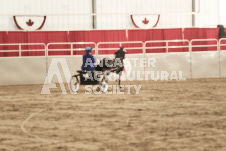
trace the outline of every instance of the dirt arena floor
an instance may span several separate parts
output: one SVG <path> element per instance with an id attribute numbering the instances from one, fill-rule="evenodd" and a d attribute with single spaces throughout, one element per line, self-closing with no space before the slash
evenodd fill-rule
<path id="1" fill-rule="evenodd" d="M 39 151 L 45 150 L 58 151 L 102 151 L 106 150 L 123 151 L 149 151 L 147 150 L 162 151 L 168 150 L 177 151 L 186 151 L 204 150 L 208 151 L 226 150 L 226 79 L 195 79 L 184 81 L 161 81 L 157 82 L 151 81 L 123 82 L 123 84 L 131 84 L 142 85 L 140 94 L 136 94 L 134 89 L 131 89 L 131 94 L 127 94 L 128 89 L 123 90 L 124 94 L 85 94 L 85 88 L 81 87 L 80 91 L 76 94 L 70 94 L 67 88 L 68 94 L 62 94 L 59 84 L 56 89 L 51 89 L 51 95 L 41 95 L 42 85 L 10 86 L 0 86 L 0 151 L 9 150 L 28 151 L 26 150 Z"/>

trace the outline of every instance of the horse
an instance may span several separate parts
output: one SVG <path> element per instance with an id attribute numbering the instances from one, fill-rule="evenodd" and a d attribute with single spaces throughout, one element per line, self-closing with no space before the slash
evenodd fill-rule
<path id="1" fill-rule="evenodd" d="M 116 52 L 114 53 L 115 57 L 114 59 L 104 58 L 100 61 L 100 63 L 96 66 L 95 70 L 98 71 L 99 71 L 108 75 L 112 72 L 113 72 L 119 75 L 118 83 L 119 89 L 122 89 L 120 85 L 121 81 L 121 78 L 122 72 L 124 68 L 123 61 L 125 57 L 126 49 L 125 51 L 124 47 L 120 47 L 120 49 Z"/>

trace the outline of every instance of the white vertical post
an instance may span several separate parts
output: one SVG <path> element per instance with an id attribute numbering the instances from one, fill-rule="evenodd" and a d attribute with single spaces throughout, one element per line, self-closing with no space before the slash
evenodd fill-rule
<path id="1" fill-rule="evenodd" d="M 21 44 L 19 44 L 19 57 L 21 57 Z"/>
<path id="2" fill-rule="evenodd" d="M 46 77 L 48 73 L 48 50 L 47 52 L 48 45 L 44 44 L 45 52 L 45 59 L 46 63 L 45 61 L 46 65 L 45 64 L 46 71 Z M 47 78 L 47 83 L 49 83 L 48 80 Z"/>
<path id="3" fill-rule="evenodd" d="M 217 49 L 218 53 L 219 65 L 219 77 L 221 77 L 221 57 L 220 44 L 221 41 L 217 41 L 217 46 L 218 44 Z"/>
<path id="4" fill-rule="evenodd" d="M 143 45 L 143 54 L 145 58 L 146 50 L 146 43 L 141 44 Z"/>
<path id="5" fill-rule="evenodd" d="M 71 43 L 71 56 L 73 56 L 73 43 Z"/>
<path id="6" fill-rule="evenodd" d="M 96 46 L 96 50 L 95 53 L 97 57 L 98 55 L 98 54 L 99 42 Z"/>
<path id="7" fill-rule="evenodd" d="M 192 41 L 189 42 L 189 47 L 190 61 L 190 76 L 192 80 L 192 55 L 191 57 L 192 49 Z"/>
<path id="8" fill-rule="evenodd" d="M 98 55 L 98 51 L 97 53 L 98 49 L 97 51 L 97 45 L 95 43 L 95 57 L 99 56 Z"/>
<path id="9" fill-rule="evenodd" d="M 146 42 L 142 44 L 143 46 L 143 57 L 147 59 L 146 56 Z M 146 63 L 143 70 L 144 70 L 144 73 L 146 71 L 146 67 L 147 63 Z"/>
<path id="10" fill-rule="evenodd" d="M 168 53 L 168 41 L 166 41 L 166 53 Z"/>

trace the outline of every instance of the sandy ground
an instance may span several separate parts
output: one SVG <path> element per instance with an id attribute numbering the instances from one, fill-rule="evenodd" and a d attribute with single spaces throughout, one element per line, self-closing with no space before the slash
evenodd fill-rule
<path id="1" fill-rule="evenodd" d="M 77 94 L 70 94 L 68 90 L 68 94 L 64 95 L 61 91 L 59 84 L 57 89 L 51 89 L 51 95 L 41 95 L 42 85 L 12 86 L 0 86 L 0 151 L 9 150 L 19 150 L 23 151 L 30 150 L 38 151 L 47 150 L 67 150 L 72 151 L 101 150 L 130 151 L 140 150 L 144 151 L 153 150 L 161 151 L 170 150 L 174 151 L 195 150 L 208 150 L 212 151 L 221 150 L 226 150 L 226 79 L 194 79 L 196 80 L 161 82 L 147 81 L 127 82 L 123 82 L 123 84 L 131 84 L 142 85 L 140 94 L 136 94 L 134 89 L 131 89 L 131 94 L 127 94 L 128 89 L 124 89 L 125 94 L 86 94 L 83 86 Z"/>

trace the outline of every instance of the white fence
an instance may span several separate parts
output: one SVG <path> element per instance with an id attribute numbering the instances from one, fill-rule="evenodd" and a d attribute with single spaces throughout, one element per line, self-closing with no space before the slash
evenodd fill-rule
<path id="1" fill-rule="evenodd" d="M 113 51 L 112 50 L 116 51 L 120 48 L 118 47 L 125 47 L 129 52 L 131 49 L 131 53 L 134 53 L 133 50 L 140 50 L 142 51 L 137 53 L 144 53 L 143 42 L 141 41 L 125 41 L 123 42 L 101 42 L 97 43 L 97 52 L 95 53 L 98 57 L 99 53 L 99 51 L 106 51 L 104 50 L 111 51 L 109 50 Z M 111 48 L 107 47 L 109 48 L 105 48 L 102 46 L 106 46 L 109 45 L 111 46 Z"/>
<path id="2" fill-rule="evenodd" d="M 71 56 L 75 55 L 74 52 L 79 52 L 84 51 L 85 47 L 83 46 L 87 45 L 91 47 L 92 47 L 94 52 L 96 51 L 96 43 L 92 42 L 73 42 L 69 43 L 48 43 L 47 46 L 47 55 L 48 57 L 50 52 L 54 52 L 58 51 L 59 53 L 59 51 L 70 52 L 69 55 Z M 64 47 L 62 48 L 55 48 L 56 47 Z M 52 46 L 53 48 L 51 48 Z M 51 56 L 53 56 L 52 54 Z"/>
<path id="3" fill-rule="evenodd" d="M 154 41 L 146 41 L 144 44 L 144 53 L 147 53 L 147 49 L 165 49 L 166 51 L 166 53 L 168 53 L 170 48 L 176 49 L 181 48 L 189 48 L 189 40 L 156 40 Z M 148 46 L 148 44 L 159 44 L 157 43 L 162 43 L 166 46 L 160 47 L 162 46 L 158 47 L 160 46 Z M 178 45 L 171 45 L 173 44 L 177 43 L 176 44 Z"/>
<path id="4" fill-rule="evenodd" d="M 109 54 L 102 54 L 99 52 L 106 50 L 118 50 L 120 46 L 124 46 L 129 51 L 139 50 L 139 53 L 125 55 L 127 59 L 130 62 L 132 71 L 165 71 L 170 72 L 174 71 L 178 72 L 181 71 L 184 78 L 210 78 L 226 77 L 226 39 L 220 39 L 219 41 L 215 39 L 200 39 L 188 41 L 189 40 L 161 41 L 132 42 L 134 41 L 126 42 L 104 42 L 96 43 L 92 42 L 84 43 L 80 42 L 68 43 L 50 43 L 46 45 L 42 44 L 37 44 L 42 47 L 42 49 L 32 50 L 32 52 L 37 51 L 45 52 L 43 56 L 38 56 L 34 57 L 22 55 L 23 50 L 21 46 L 30 45 L 28 44 L 12 44 L 18 46 L 18 49 L 12 51 L 21 54 L 16 57 L 0 57 L 0 85 L 27 84 L 43 84 L 52 60 L 52 58 L 65 58 L 69 67 L 71 74 L 73 74 L 80 69 L 82 62 L 81 54 L 75 54 L 75 52 L 80 52 L 84 50 L 84 46 L 91 45 L 95 52 L 95 57 L 99 58 L 108 57 L 113 57 L 113 53 Z M 134 58 L 154 58 L 156 67 L 148 66 L 142 62 L 138 62 L 136 65 L 131 60 Z M 61 45 L 66 46 L 65 51 L 69 53 L 65 55 L 48 55 L 54 52 L 62 51 L 62 49 L 56 49 L 55 47 Z M 165 53 L 148 53 L 147 51 L 153 49 L 164 49 Z M 148 44 L 159 43 L 165 43 L 162 45 L 150 47 Z M 173 52 L 172 49 L 185 49 L 184 52 Z M 198 48 L 207 50 L 211 49 L 211 51 L 199 51 Z M 197 41 L 206 43 L 201 45 L 196 43 Z M 56 78 L 51 82 L 57 82 Z M 2 44 L 1 46 L 11 44 Z M 64 75 L 62 70 L 59 71 Z M 29 52 L 28 48 L 25 52 Z M 1 50 L 4 52 L 7 50 Z"/>
<path id="5" fill-rule="evenodd" d="M 100 53 L 98 52 L 105 51 L 114 51 L 118 50 L 121 46 L 126 48 L 127 50 L 131 50 L 130 54 L 131 53 L 139 54 L 143 54 L 145 55 L 151 53 L 157 53 L 155 52 L 149 52 L 146 50 L 163 49 L 166 51 L 162 52 L 156 52 L 159 53 L 172 53 L 179 52 L 177 53 L 184 52 L 194 52 L 194 48 L 201 48 L 199 49 L 201 50 L 196 49 L 195 52 L 199 52 L 210 51 L 208 48 L 211 48 L 211 51 L 218 51 L 222 50 L 226 50 L 226 38 L 223 38 L 219 40 L 215 39 L 192 39 L 191 41 L 184 39 L 186 40 L 164 40 L 144 41 L 146 42 L 138 41 L 130 41 L 108 42 L 101 42 L 97 43 L 93 42 L 75 42 L 53 43 L 49 43 L 46 45 L 43 43 L 10 43 L 0 44 L 0 49 L 0 53 L 7 53 L 16 52 L 17 54 L 18 55 L 13 57 L 30 57 L 28 53 L 28 55 L 22 55 L 23 52 L 44 52 L 44 56 L 48 57 L 49 56 L 56 56 L 49 53 L 54 52 L 68 52 L 67 54 L 59 55 L 61 56 L 65 56 L 82 55 L 82 53 L 74 53 L 76 52 L 80 52 L 84 51 L 86 46 L 89 46 L 93 48 L 94 53 L 96 56 L 101 55 L 106 55 L 110 53 L 103 54 L 105 53 Z M 10 46 L 14 46 L 14 49 L 1 49 L 5 46 L 7 47 Z M 36 46 L 40 48 L 28 48 L 24 49 L 22 48 L 23 46 L 32 47 Z M 150 44 L 162 44 L 159 46 L 147 46 Z M 207 42 L 204 44 L 195 44 L 195 42 Z M 11 57 L 6 55 L 7 56 L 0 56 L 0 58 Z M 133 50 L 141 50 L 138 52 L 133 52 Z M 182 49 L 185 48 L 184 51 L 179 50 L 179 51 L 176 49 Z M 178 51 L 168 51 L 173 49 Z M 34 55 L 38 57 L 40 55 Z M 108 47 L 103 47 L 106 46 Z"/>
<path id="6" fill-rule="evenodd" d="M 43 43 L 3 43 L 5 44 L 0 44 L 0 53 L 18 53 L 17 57 L 24 57 L 23 52 L 44 52 L 44 56 L 48 55 L 47 54 L 46 52 L 47 48 L 46 50 L 46 45 Z M 6 47 L 7 47 L 7 50 L 3 48 Z M 28 48 L 23 48 L 23 47 L 27 47 Z M 30 47 L 34 47 L 35 48 L 30 48 Z"/>

